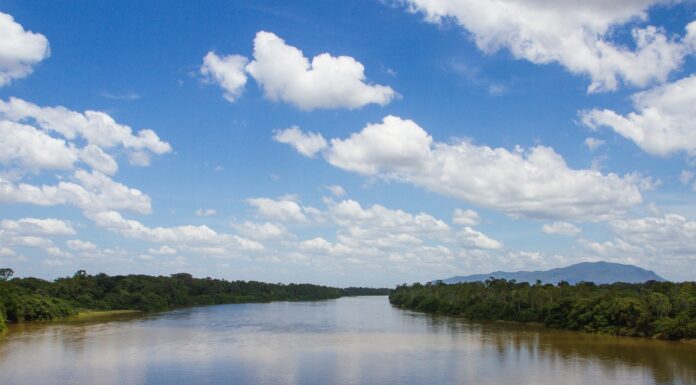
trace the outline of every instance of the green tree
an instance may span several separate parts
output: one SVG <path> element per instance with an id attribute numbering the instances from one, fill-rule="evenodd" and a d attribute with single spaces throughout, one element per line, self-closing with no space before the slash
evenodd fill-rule
<path id="1" fill-rule="evenodd" d="M 8 281 L 14 274 L 14 270 L 10 268 L 0 268 L 0 281 Z"/>

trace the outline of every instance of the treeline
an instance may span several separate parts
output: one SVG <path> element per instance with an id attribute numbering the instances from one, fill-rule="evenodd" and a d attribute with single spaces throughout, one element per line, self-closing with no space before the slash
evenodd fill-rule
<path id="1" fill-rule="evenodd" d="M 379 288 L 357 287 L 350 287 L 346 288 L 339 289 L 342 296 L 361 296 L 384 295 L 388 295 L 394 290 L 389 288 Z"/>
<path id="2" fill-rule="evenodd" d="M 193 278 L 190 274 L 182 273 L 169 276 L 150 276 L 144 275 L 110 276 L 105 274 L 89 275 L 82 271 L 77 272 L 73 277 L 61 278 L 51 281 L 34 278 L 10 278 L 13 272 L 9 269 L 0 269 L 0 331 L 5 327 L 5 321 L 14 322 L 40 320 L 47 320 L 69 316 L 84 310 L 129 310 L 156 311 L 188 306 L 254 302 L 320 300 L 337 298 L 347 295 L 374 295 L 387 294 L 389 289 L 353 288 L 342 289 L 310 284 L 274 284 L 252 281 L 230 281 L 208 278 Z"/>
<path id="3" fill-rule="evenodd" d="M 642 284 L 619 283 L 598 285 L 583 282 L 573 285 L 561 281 L 558 285 L 520 283 L 503 279 L 491 279 L 484 282 L 449 284 L 418 284 L 398 286 L 389 296 L 390 303 L 400 307 L 417 311 L 461 316 L 473 320 L 497 320 L 544 323 L 547 327 L 594 333 L 673 339 L 696 338 L 696 282 L 675 283 L 650 281 Z"/>

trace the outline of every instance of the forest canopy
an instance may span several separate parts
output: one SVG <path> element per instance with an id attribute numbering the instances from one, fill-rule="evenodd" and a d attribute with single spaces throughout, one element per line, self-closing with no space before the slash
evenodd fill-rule
<path id="1" fill-rule="evenodd" d="M 652 337 L 663 339 L 696 338 L 696 282 L 675 283 L 650 281 L 642 284 L 619 283 L 598 285 L 586 282 L 571 285 L 562 281 L 558 285 L 509 281 L 502 279 L 490 279 L 482 282 L 451 284 L 437 283 L 424 285 L 418 284 L 398 286 L 389 296 L 390 302 L 399 307 L 423 312 L 456 315 L 475 320 L 498 320 L 542 323 L 548 327 L 594 333 L 628 336 Z"/>

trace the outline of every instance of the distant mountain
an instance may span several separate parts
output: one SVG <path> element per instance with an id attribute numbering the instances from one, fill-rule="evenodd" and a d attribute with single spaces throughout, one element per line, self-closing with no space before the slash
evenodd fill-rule
<path id="1" fill-rule="evenodd" d="M 451 283 L 484 281 L 492 277 L 533 283 L 540 279 L 544 283 L 556 284 L 561 281 L 566 281 L 572 284 L 582 281 L 593 282 L 597 284 L 618 282 L 637 283 L 645 282 L 650 280 L 661 281 L 666 281 L 652 271 L 631 265 L 605 262 L 586 262 L 544 271 L 528 271 L 508 272 L 498 271 L 487 274 L 482 274 L 462 276 L 456 276 L 442 280 L 445 283 Z"/>

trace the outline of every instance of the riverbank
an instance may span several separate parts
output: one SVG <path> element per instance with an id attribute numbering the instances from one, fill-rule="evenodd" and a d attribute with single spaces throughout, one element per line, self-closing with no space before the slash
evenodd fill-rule
<path id="1" fill-rule="evenodd" d="M 83 271 L 78 271 L 74 276 L 48 281 L 35 278 L 16 278 L 0 282 L 0 330 L 6 329 L 6 323 L 58 319 L 70 317 L 96 317 L 107 312 L 121 312 L 136 311 L 147 312 L 169 310 L 184 307 L 221 304 L 281 301 L 308 301 L 339 298 L 343 296 L 362 295 L 387 295 L 391 290 L 384 288 L 365 288 L 359 287 L 339 288 L 310 284 L 275 284 L 252 281 L 230 281 L 208 278 L 195 278 L 186 272 L 168 276 L 151 276 L 143 275 L 109 276 L 105 274 L 89 275 Z"/>
<path id="2" fill-rule="evenodd" d="M 120 315 L 133 314 L 138 314 L 143 312 L 139 310 L 90 310 L 80 312 L 76 315 L 68 318 L 69 319 L 87 320 L 103 318 L 111 317 Z"/>
<path id="3" fill-rule="evenodd" d="M 483 282 L 462 283 L 449 285 L 439 284 L 400 286 L 389 296 L 391 303 L 401 308 L 428 313 L 460 316 L 471 320 L 529 322 L 541 323 L 549 328 L 561 329 L 591 333 L 673 340 L 687 340 L 696 338 L 696 282 L 677 283 L 652 281 L 641 284 L 616 283 L 609 285 L 595 285 L 591 283 L 582 283 L 571 285 L 562 282 L 557 285 L 520 283 L 497 278 Z"/>

